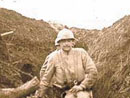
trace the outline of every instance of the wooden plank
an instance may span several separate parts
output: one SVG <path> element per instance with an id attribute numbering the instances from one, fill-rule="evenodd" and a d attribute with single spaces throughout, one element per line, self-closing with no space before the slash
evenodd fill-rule
<path id="1" fill-rule="evenodd" d="M 8 88 L 0 89 L 0 98 L 20 98 L 28 95 L 37 90 L 39 85 L 39 81 L 37 77 L 34 77 L 33 79 L 20 86 L 16 88 Z"/>
<path id="2" fill-rule="evenodd" d="M 3 33 L 0 35 L 3 36 L 14 33 L 14 31 L 11 31 Z"/>

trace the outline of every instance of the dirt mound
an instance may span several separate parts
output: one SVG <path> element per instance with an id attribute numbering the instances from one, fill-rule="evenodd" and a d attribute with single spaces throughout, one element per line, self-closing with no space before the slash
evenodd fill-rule
<path id="1" fill-rule="evenodd" d="M 45 58 L 48 54 L 49 53 L 54 50 L 54 40 L 56 36 L 56 33 L 54 29 L 50 27 L 50 25 L 42 20 L 38 20 L 32 19 L 25 17 L 20 14 L 16 13 L 15 11 L 3 9 L 1 7 L 0 12 L 0 33 L 8 32 L 9 31 L 13 30 L 14 32 L 15 33 L 6 36 L 2 36 L 2 38 L 4 42 L 2 42 L 7 44 L 4 46 L 6 48 L 0 48 L 0 51 L 6 50 L 9 52 L 0 52 L 0 57 L 3 57 L 3 54 L 8 56 L 9 58 L 9 62 L 3 61 L 3 59 L 0 59 L 1 63 L 0 62 L 2 69 L 0 69 L 0 76 L 2 77 L 0 83 L 0 87 L 15 87 L 29 80 L 34 76 L 39 76 L 39 71 L 41 66 L 44 61 Z M 6 81 L 8 85 L 3 84 L 5 83 Z M 1 46 L 2 44 L 0 40 Z"/>
<path id="2" fill-rule="evenodd" d="M 102 94 L 100 94 L 98 98 L 126 98 L 130 97 L 130 95 L 127 93 L 130 93 L 129 88 L 128 90 L 130 83 L 130 74 L 129 76 L 130 68 L 129 70 L 130 62 L 130 57 L 129 59 L 130 51 L 130 23 L 129 25 L 130 20 L 130 16 L 125 16 L 125 17 L 115 23 L 110 27 L 105 29 L 100 32 L 102 35 L 95 41 L 95 45 L 93 45 L 93 49 L 91 52 L 93 57 L 95 57 L 95 61 L 97 62 L 97 66 L 99 66 L 99 70 L 101 71 L 100 75 L 100 79 L 98 83 L 97 88 L 99 89 L 98 93 L 96 94 L 99 94 L 99 90 L 100 92 L 105 92 Z M 97 45 L 99 46 L 96 46 Z M 100 86 L 100 89 L 99 88 Z"/>

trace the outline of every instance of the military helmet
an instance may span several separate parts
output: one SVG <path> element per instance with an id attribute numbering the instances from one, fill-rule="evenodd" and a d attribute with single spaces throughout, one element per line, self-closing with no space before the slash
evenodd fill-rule
<path id="1" fill-rule="evenodd" d="M 59 46 L 59 43 L 57 41 L 57 37 L 55 40 L 55 46 Z"/>
<path id="2" fill-rule="evenodd" d="M 74 35 L 72 31 L 68 29 L 64 29 L 60 31 L 59 32 L 57 36 L 57 42 L 58 42 L 65 39 L 75 39 Z"/>

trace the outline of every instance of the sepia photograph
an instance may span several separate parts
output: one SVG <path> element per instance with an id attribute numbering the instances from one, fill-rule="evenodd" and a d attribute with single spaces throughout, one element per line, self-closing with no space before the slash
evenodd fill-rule
<path id="1" fill-rule="evenodd" d="M 0 0 L 0 98 L 130 98 L 130 31 L 130 0 Z"/>

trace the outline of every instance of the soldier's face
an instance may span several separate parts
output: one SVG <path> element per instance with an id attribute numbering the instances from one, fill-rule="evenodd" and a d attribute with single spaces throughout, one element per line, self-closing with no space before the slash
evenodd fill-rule
<path id="1" fill-rule="evenodd" d="M 72 49 L 74 41 L 73 39 L 64 39 L 59 42 L 62 50 L 66 52 L 68 52 Z"/>

